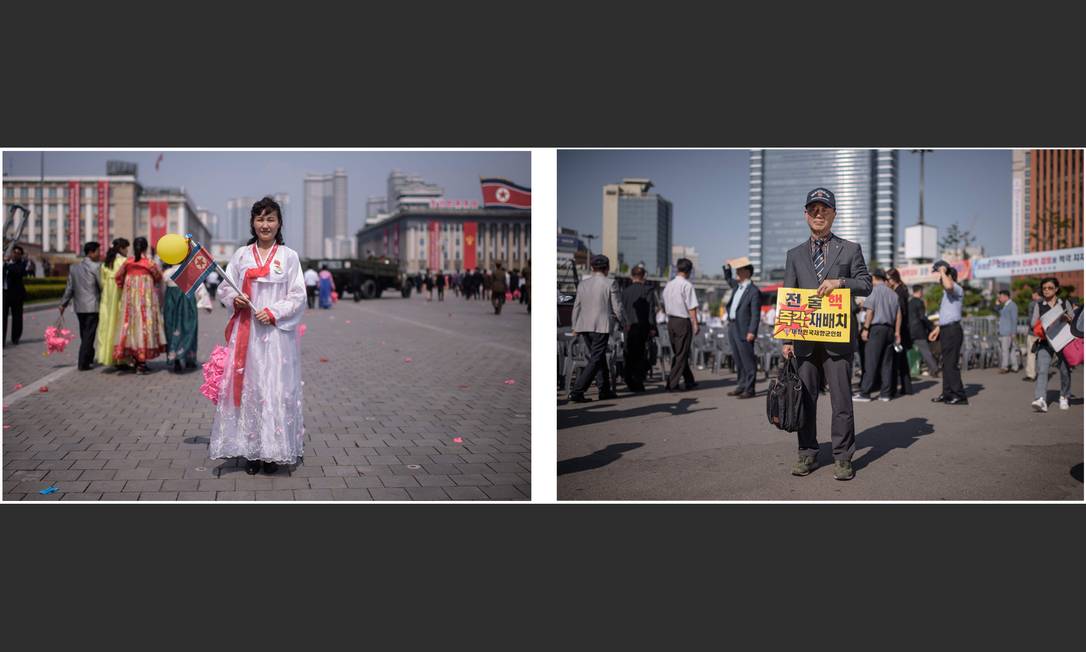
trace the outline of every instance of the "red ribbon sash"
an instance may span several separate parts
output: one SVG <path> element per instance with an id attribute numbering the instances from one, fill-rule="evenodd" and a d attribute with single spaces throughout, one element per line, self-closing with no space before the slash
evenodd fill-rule
<path id="1" fill-rule="evenodd" d="M 235 407 L 240 407 L 243 386 L 244 372 L 251 327 L 252 311 L 248 309 L 234 310 L 234 312 L 226 327 L 225 336 L 228 344 L 236 322 L 238 322 L 238 339 L 235 347 L 233 384 L 234 390 L 234 401 Z M 255 243 L 252 248 L 254 260 L 258 262 L 258 266 L 245 271 L 242 290 L 245 295 L 251 298 L 251 286 L 253 278 L 258 278 L 269 275 L 270 270 L 270 263 L 274 259 L 277 249 L 277 244 L 273 246 L 266 260 L 261 264 L 258 250 Z"/>

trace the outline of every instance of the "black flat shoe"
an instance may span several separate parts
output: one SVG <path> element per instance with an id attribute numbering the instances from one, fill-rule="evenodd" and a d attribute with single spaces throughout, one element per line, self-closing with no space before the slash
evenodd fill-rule
<path id="1" fill-rule="evenodd" d="M 173 367 L 174 373 L 181 373 L 182 370 L 181 361 L 175 359 L 174 362 Z"/>
<path id="2" fill-rule="evenodd" d="M 945 402 L 945 396 L 941 394 L 931 399 L 931 402 L 936 403 Z"/>
<path id="3" fill-rule="evenodd" d="M 945 405 L 968 405 L 968 400 L 964 398 L 959 398 L 955 397 L 945 401 Z"/>
<path id="4" fill-rule="evenodd" d="M 246 464 L 246 473 L 250 475 L 255 475 L 261 469 L 262 463 L 260 460 L 249 460 Z"/>
<path id="5" fill-rule="evenodd" d="M 263 467 L 263 472 L 266 474 L 273 474 L 277 472 L 279 468 L 278 464 L 274 462 L 264 462 Z"/>

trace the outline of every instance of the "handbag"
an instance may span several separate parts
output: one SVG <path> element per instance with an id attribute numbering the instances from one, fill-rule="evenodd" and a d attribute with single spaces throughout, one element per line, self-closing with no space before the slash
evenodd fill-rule
<path id="1" fill-rule="evenodd" d="M 1069 367 L 1075 367 L 1082 364 L 1084 355 L 1083 339 L 1076 337 L 1063 347 L 1061 353 Z"/>
<path id="2" fill-rule="evenodd" d="M 781 368 L 776 378 L 770 381 L 767 393 L 767 417 L 770 424 L 779 429 L 789 432 L 796 432 L 804 425 L 806 417 L 804 396 L 805 390 L 798 373 L 798 366 L 794 354 L 785 363 Z"/>

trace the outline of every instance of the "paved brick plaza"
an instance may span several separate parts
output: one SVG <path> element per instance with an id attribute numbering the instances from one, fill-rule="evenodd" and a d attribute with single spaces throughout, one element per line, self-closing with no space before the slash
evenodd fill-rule
<path id="1" fill-rule="evenodd" d="M 234 460 L 211 460 L 206 457 L 213 405 L 197 391 L 202 381 L 201 369 L 178 376 L 166 371 L 164 355 L 151 363 L 152 374 L 144 377 L 109 370 L 75 371 L 78 336 L 64 353 L 43 357 L 42 331 L 56 319 L 56 309 L 27 314 L 22 344 L 4 347 L 3 500 L 526 500 L 530 498 L 530 317 L 522 306 L 509 303 L 498 317 L 488 304 L 449 296 L 445 302 L 428 303 L 418 295 L 406 300 L 389 291 L 380 300 L 338 303 L 332 310 L 310 310 L 305 319 L 308 329 L 302 341 L 306 438 L 303 463 L 272 475 L 248 476 Z M 200 313 L 200 361 L 221 342 L 227 312 L 218 306 L 212 314 Z M 78 334 L 75 316 L 68 310 L 66 326 Z M 57 492 L 43 495 L 38 491 L 55 484 Z M 37 391 L 45 377 L 48 393 Z"/>
<path id="2" fill-rule="evenodd" d="M 970 406 L 947 406 L 930 402 L 942 385 L 927 377 L 913 383 L 918 394 L 890 401 L 854 404 L 858 448 L 854 457 L 855 479 L 847 482 L 834 481 L 829 443 L 829 396 L 820 397 L 818 415 L 821 466 L 807 477 L 793 477 L 789 471 L 796 458 L 796 435 L 771 428 L 765 417 L 765 382 L 760 372 L 757 399 L 741 400 L 725 395 L 735 387 L 735 373 L 723 369 L 720 374 L 694 370 L 699 386 L 692 392 L 669 394 L 651 382 L 648 394 L 630 395 L 620 384 L 619 399 L 570 405 L 561 391 L 558 410 L 558 499 L 565 500 L 1083 500 L 1083 373 L 1080 367 L 1073 372 L 1071 410 L 1062 412 L 1054 402 L 1046 415 L 1032 412 L 1033 384 L 1022 380 L 1022 374 L 1000 375 L 996 369 L 963 371 Z M 1049 384 L 1052 400 L 1058 393 L 1058 378 Z M 586 395 L 596 399 L 595 387 Z"/>

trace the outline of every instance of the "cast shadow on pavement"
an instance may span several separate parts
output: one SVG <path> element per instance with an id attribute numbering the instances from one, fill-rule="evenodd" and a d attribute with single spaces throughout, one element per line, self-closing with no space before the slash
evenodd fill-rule
<path id="1" fill-rule="evenodd" d="M 642 406 L 625 410 L 602 412 L 593 411 L 598 408 L 613 407 L 615 403 L 605 402 L 590 404 L 583 408 L 575 410 L 559 410 L 558 415 L 558 429 L 589 425 L 619 419 L 637 419 L 656 414 L 665 414 L 671 416 L 676 416 L 717 409 L 712 407 L 695 410 L 689 408 L 699 400 L 695 398 L 680 398 L 677 403 L 660 403 Z"/>
<path id="2" fill-rule="evenodd" d="M 856 436 L 856 452 L 864 451 L 853 459 L 853 467 L 857 472 L 877 460 L 892 450 L 908 448 L 922 436 L 934 433 L 934 427 L 923 417 L 914 417 L 904 421 L 883 423 L 867 429 Z M 822 458 L 832 457 L 832 445 L 827 442 L 820 445 Z"/>
<path id="3" fill-rule="evenodd" d="M 561 475 L 600 468 L 620 459 L 623 453 L 644 446 L 644 444 L 639 442 L 611 444 L 605 448 L 594 452 L 588 455 L 559 461 L 557 467 L 557 475 Z"/>
<path id="4" fill-rule="evenodd" d="M 1071 468 L 1070 473 L 1072 477 L 1080 483 L 1083 483 L 1084 473 L 1084 467 L 1083 463 L 1079 463 Z"/>

